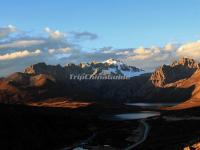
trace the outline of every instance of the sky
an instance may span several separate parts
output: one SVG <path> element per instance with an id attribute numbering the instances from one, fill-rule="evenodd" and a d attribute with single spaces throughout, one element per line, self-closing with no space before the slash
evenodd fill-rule
<path id="1" fill-rule="evenodd" d="M 169 0 L 165 1 L 157 0 L 102 0 L 98 1 L 86 0 L 53 0 L 49 1 L 45 0 L 1 0 L 0 13 L 0 17 L 1 19 L 0 24 L 3 25 L 11 24 L 16 26 L 19 28 L 27 30 L 39 30 L 47 26 L 56 29 L 63 31 L 89 31 L 98 34 L 100 37 L 97 42 L 92 43 L 92 46 L 97 47 L 112 46 L 118 48 L 125 48 L 143 46 L 162 45 L 168 42 L 183 42 L 196 39 L 200 36 L 197 31 L 199 31 L 200 21 L 199 17 L 200 13 L 200 0 Z"/>
<path id="2" fill-rule="evenodd" d="M 132 65 L 137 65 L 142 68 L 148 70 L 154 69 L 163 63 L 168 63 L 169 60 L 184 56 L 194 57 L 198 59 L 200 49 L 198 47 L 200 36 L 200 0 L 169 0 L 165 1 L 157 0 L 101 0 L 97 1 L 87 0 L 16 0 L 1 0 L 0 11 L 0 69 L 5 70 L 5 74 L 22 69 L 27 65 L 40 61 L 44 61 L 48 63 L 59 63 L 63 64 L 71 61 L 76 62 L 106 59 L 110 57 L 119 58 Z M 160 59 L 159 63 L 152 58 Z M 18 60 L 22 62 L 15 66 Z M 141 64 L 145 59 L 146 65 Z M 192 51 L 195 55 L 191 55 Z"/>

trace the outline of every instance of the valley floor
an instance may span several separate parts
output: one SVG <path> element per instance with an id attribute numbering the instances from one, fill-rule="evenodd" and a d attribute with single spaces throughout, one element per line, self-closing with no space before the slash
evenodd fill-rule
<path id="1" fill-rule="evenodd" d="M 91 104 L 83 107 L 75 108 L 67 108 L 36 106 L 12 105 L 4 104 L 0 104 L 0 118 L 1 122 L 0 127 L 0 149 L 19 150 L 30 150 L 55 149 L 72 148 L 78 146 L 82 143 L 82 146 L 91 149 L 123 149 L 138 143 L 143 137 L 145 130 L 140 121 L 132 120 L 134 121 L 114 121 L 102 120 L 100 116 L 104 114 L 126 113 L 131 112 L 141 111 L 141 109 L 137 107 L 113 104 L 99 104 Z M 199 128 L 200 124 L 200 120 L 198 119 L 200 112 L 200 108 L 192 108 L 194 109 L 170 111 L 162 111 L 162 116 L 148 119 L 146 121 L 149 127 L 148 133 L 143 141 L 139 143 L 135 149 L 142 150 L 177 150 L 182 149 L 193 142 L 199 139 L 200 132 Z M 196 119 L 184 119 L 189 117 Z M 89 140 L 84 140 L 90 138 Z"/>

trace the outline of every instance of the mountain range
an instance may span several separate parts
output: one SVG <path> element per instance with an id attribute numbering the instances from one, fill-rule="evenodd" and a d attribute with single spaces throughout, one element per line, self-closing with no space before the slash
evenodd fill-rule
<path id="1" fill-rule="evenodd" d="M 118 75 L 130 77 L 138 76 L 145 73 L 144 70 L 137 68 L 133 66 L 129 66 L 123 63 L 122 61 L 113 59 L 109 59 L 103 62 L 96 62 L 94 61 L 90 63 L 80 63 L 79 65 L 73 64 L 67 64 L 67 65 L 63 67 L 59 65 L 55 66 L 49 65 L 44 64 L 46 63 L 39 63 L 26 68 L 24 72 L 24 73 L 31 74 L 47 74 L 52 76 L 59 80 L 63 80 L 64 78 L 68 78 L 70 74 L 81 75 L 85 74 L 96 75 Z"/>
<path id="2" fill-rule="evenodd" d="M 66 66 L 56 65 L 48 65 L 44 63 L 38 63 L 28 67 L 22 72 L 14 73 L 6 77 L 0 79 L 0 102 L 7 103 L 26 103 L 45 100 L 50 98 L 63 97 L 70 100 L 95 101 L 101 102 L 102 101 L 106 101 L 118 103 L 133 102 L 183 102 L 189 100 L 190 105 L 194 100 L 197 104 L 200 97 L 199 91 L 200 89 L 200 64 L 193 59 L 189 58 L 182 58 L 169 65 L 164 65 L 159 67 L 152 73 L 148 73 L 143 70 L 136 67 L 127 65 L 120 60 L 110 59 L 103 62 L 97 62 L 74 64 L 67 64 Z M 70 80 L 70 74 L 79 75 L 83 75 L 87 74 L 92 75 L 103 75 L 101 76 L 113 75 L 128 76 L 129 80 Z M 183 106 L 182 105 L 178 108 L 189 106 L 187 104 Z"/>

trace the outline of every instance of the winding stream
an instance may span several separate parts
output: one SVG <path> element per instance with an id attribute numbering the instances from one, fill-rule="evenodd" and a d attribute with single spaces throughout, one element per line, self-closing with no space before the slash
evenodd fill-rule
<path id="1" fill-rule="evenodd" d="M 146 123 L 146 119 L 153 117 L 159 116 L 162 114 L 158 111 L 139 111 L 140 112 L 127 113 L 121 114 L 117 114 L 105 116 L 101 117 L 102 119 L 114 121 L 118 121 L 135 120 L 139 120 L 140 123 L 143 128 L 143 130 L 142 137 L 135 143 L 125 148 L 125 150 L 131 150 L 133 149 L 145 141 L 148 136 L 150 129 L 150 128 L 147 122 Z M 145 108 L 151 108 L 156 109 L 163 106 L 168 107 L 166 106 L 170 106 L 177 105 L 174 103 L 126 103 L 126 105 L 133 106 L 135 106 L 143 108 L 143 110 L 145 110 Z M 85 145 L 89 142 L 93 140 L 97 133 L 92 133 L 94 134 L 90 137 L 76 144 L 71 147 L 67 147 L 61 150 L 67 150 L 75 148 L 80 148 Z"/>
<path id="2" fill-rule="evenodd" d="M 143 137 L 137 142 L 131 145 L 124 149 L 127 150 L 131 150 L 136 147 L 140 144 L 144 142 L 148 136 L 150 128 L 148 124 L 145 120 L 140 120 L 140 122 L 143 126 L 144 128 Z"/>

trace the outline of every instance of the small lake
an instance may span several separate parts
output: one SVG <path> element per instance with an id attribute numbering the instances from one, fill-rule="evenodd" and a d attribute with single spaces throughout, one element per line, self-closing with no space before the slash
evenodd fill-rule
<path id="1" fill-rule="evenodd" d="M 141 107 L 144 110 L 142 111 L 127 113 L 118 114 L 110 115 L 106 115 L 101 117 L 102 119 L 116 121 L 134 120 L 144 119 L 157 116 L 159 116 L 162 114 L 155 108 L 164 107 L 168 107 L 176 105 L 178 103 L 126 103 L 125 105 Z M 156 111 L 146 111 L 145 108 L 148 109 L 156 109 Z"/>
<path id="2" fill-rule="evenodd" d="M 156 116 L 160 116 L 160 112 L 148 111 L 140 111 L 142 112 L 133 113 L 119 114 L 115 115 L 114 117 L 118 120 L 132 120 L 139 119 L 143 119 Z"/>
<path id="3" fill-rule="evenodd" d="M 151 108 L 167 107 L 173 106 L 179 104 L 177 103 L 125 103 L 125 105 L 134 106 L 142 107 Z"/>
<path id="4" fill-rule="evenodd" d="M 118 121 L 133 120 L 143 119 L 156 116 L 160 116 L 160 112 L 150 111 L 139 111 L 141 112 L 130 113 L 118 114 L 114 115 L 104 116 L 103 118 L 107 120 Z"/>

